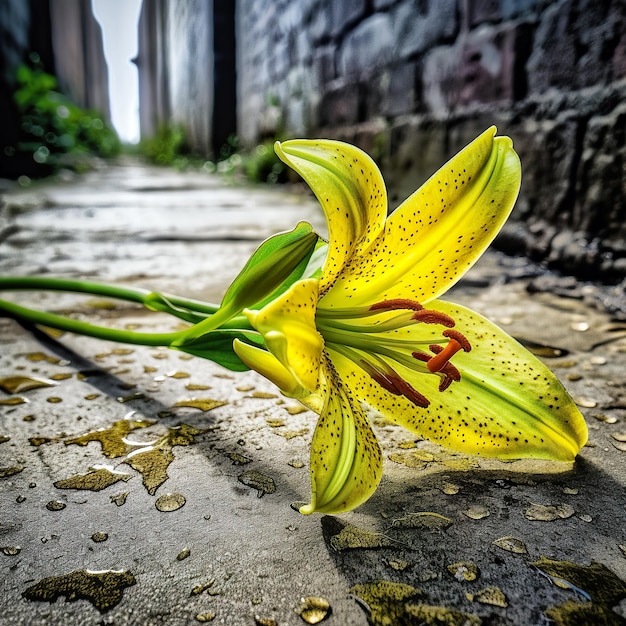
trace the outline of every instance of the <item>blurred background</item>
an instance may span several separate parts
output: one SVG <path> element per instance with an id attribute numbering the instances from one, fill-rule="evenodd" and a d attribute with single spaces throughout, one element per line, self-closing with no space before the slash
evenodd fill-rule
<path id="1" fill-rule="evenodd" d="M 288 174 L 272 152 L 273 140 L 295 137 L 329 137 L 351 141 L 366 150 L 379 163 L 389 187 L 391 210 L 453 154 L 492 123 L 512 138 L 522 159 L 524 176 L 521 198 L 497 245 L 584 278 L 619 282 L 626 274 L 626 2 L 619 0 L 142 0 L 2 0 L 0 10 L 0 176 L 27 186 L 32 179 L 66 170 L 82 170 L 123 154 L 135 154 L 161 164 L 229 173 L 241 172 L 254 181 L 274 183 L 288 181 Z"/>

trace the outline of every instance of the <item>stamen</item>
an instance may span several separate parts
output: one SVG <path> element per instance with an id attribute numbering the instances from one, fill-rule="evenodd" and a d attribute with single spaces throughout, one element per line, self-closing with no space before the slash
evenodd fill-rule
<path id="1" fill-rule="evenodd" d="M 445 330 L 442 334 L 449 339 L 448 344 L 443 348 L 435 344 L 429 346 L 431 350 L 435 355 L 426 364 L 431 372 L 445 372 L 445 368 L 450 358 L 460 350 L 467 352 L 471 351 L 471 344 L 463 334 L 455 330 Z"/>
<path id="2" fill-rule="evenodd" d="M 415 389 L 406 381 L 390 368 L 386 373 L 365 360 L 360 360 L 359 365 L 369 374 L 373 380 L 386 390 L 394 395 L 403 396 L 420 408 L 427 408 L 430 404 L 429 400 Z"/>
<path id="3" fill-rule="evenodd" d="M 399 391 L 399 393 L 405 397 L 415 405 L 421 408 L 427 408 L 430 403 L 428 399 L 416 390 L 408 383 L 403 379 L 398 376 L 397 378 L 394 377 L 393 381 Z"/>
<path id="4" fill-rule="evenodd" d="M 423 310 L 423 306 L 418 301 L 407 299 L 393 299 L 381 301 L 373 304 L 368 309 L 372 311 L 376 310 L 382 312 L 401 309 L 419 311 Z"/>
<path id="5" fill-rule="evenodd" d="M 456 330 L 447 330 L 442 332 L 443 336 L 456 340 L 462 347 L 463 351 L 467 352 L 471 352 L 471 345 L 469 341 L 463 334 Z"/>
<path id="6" fill-rule="evenodd" d="M 462 349 L 461 345 L 455 338 L 450 338 L 447 345 L 437 354 L 427 361 L 427 368 L 433 373 L 441 371 L 452 356 Z"/>
<path id="7" fill-rule="evenodd" d="M 413 351 L 412 356 L 416 359 L 423 362 L 428 362 L 432 357 L 431 355 L 421 352 L 414 352 Z M 432 351 L 433 346 L 429 346 Z M 441 346 L 437 346 L 435 347 L 439 347 Z"/>
<path id="8" fill-rule="evenodd" d="M 445 326 L 449 328 L 453 327 L 455 324 L 455 320 L 446 314 L 437 311 L 425 309 L 423 309 L 416 312 L 412 317 L 412 319 L 428 324 L 437 324 Z"/>
<path id="9" fill-rule="evenodd" d="M 458 382 L 462 379 L 460 373 L 456 367 L 449 362 L 447 362 L 443 368 L 439 373 L 444 375 L 440 383 L 438 388 L 440 392 L 441 392 L 448 388 L 452 382 Z"/>

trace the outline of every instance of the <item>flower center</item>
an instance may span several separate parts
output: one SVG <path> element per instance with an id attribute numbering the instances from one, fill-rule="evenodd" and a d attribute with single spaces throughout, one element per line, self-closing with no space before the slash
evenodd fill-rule
<path id="1" fill-rule="evenodd" d="M 368 307 L 358 307 L 341 309 L 317 307 L 316 325 L 327 346 L 346 357 L 368 374 L 376 383 L 392 394 L 403 396 L 417 406 L 425 408 L 430 404 L 430 400 L 413 387 L 398 371 L 400 365 L 412 371 L 425 374 L 436 374 L 441 378 L 438 387 L 440 393 L 461 379 L 460 371 L 449 361 L 458 351 L 471 351 L 471 344 L 463 334 L 452 328 L 456 322 L 447 314 L 424 308 L 418 301 L 407 299 L 395 299 L 378 302 Z M 438 337 L 434 332 L 424 333 L 428 337 L 420 341 L 418 332 L 414 332 L 408 337 L 403 330 L 417 324 L 441 326 L 445 328 Z M 416 347 L 426 346 L 430 353 Z"/>

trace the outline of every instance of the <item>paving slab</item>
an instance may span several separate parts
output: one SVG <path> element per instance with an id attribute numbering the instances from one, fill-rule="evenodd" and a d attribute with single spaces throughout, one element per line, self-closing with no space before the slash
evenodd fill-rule
<path id="1" fill-rule="evenodd" d="M 597 285 L 569 285 L 522 260 L 489 252 L 448 295 L 493 319 L 522 341 L 554 369 L 581 407 L 590 427 L 590 441 L 574 464 L 523 461 L 504 463 L 451 453 L 374 417 L 385 456 L 384 479 L 372 499 L 354 512 L 339 516 L 301 516 L 291 505 L 309 498 L 308 451 L 316 417 L 252 372 L 233 374 L 210 362 L 162 349 L 113 344 L 68 333 L 55 337 L 0 317 L 0 377 L 45 378 L 53 385 L 0 395 L 0 604 L 2 624 L 132 625 L 217 623 L 235 625 L 328 623 L 335 626 L 374 624 L 548 624 L 625 624 L 626 612 L 626 322 L 598 305 L 611 290 Z M 311 196 L 286 190 L 242 186 L 201 172 L 182 173 L 131 163 L 5 192 L 0 245 L 0 274 L 84 277 L 216 301 L 261 239 L 306 220 L 323 230 L 323 216 Z M 172 320 L 127 304 L 62 294 L 13 293 L 10 299 L 101 323 L 156 331 L 174 329 Z"/>

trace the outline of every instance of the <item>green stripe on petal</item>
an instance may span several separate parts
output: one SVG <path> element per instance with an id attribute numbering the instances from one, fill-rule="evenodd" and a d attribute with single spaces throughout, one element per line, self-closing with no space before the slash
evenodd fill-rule
<path id="1" fill-rule="evenodd" d="M 378 167 L 368 155 L 359 149 L 343 142 L 328 140 L 293 140 L 275 144 L 275 151 L 280 158 L 302 176 L 319 200 L 327 219 L 329 234 L 329 248 L 319 289 L 322 294 L 331 285 L 353 255 L 359 254 L 373 242 L 382 230 L 387 213 L 387 202 L 386 189 Z"/>
<path id="2" fill-rule="evenodd" d="M 369 422 L 358 403 L 343 385 L 329 362 L 324 367 L 324 384 L 326 388 L 324 405 L 314 433 L 311 450 L 311 464 L 312 494 L 311 502 L 300 509 L 303 514 L 318 512 L 328 514 L 337 514 L 351 510 L 363 503 L 374 493 L 382 475 L 382 456 L 380 448 Z"/>
<path id="3" fill-rule="evenodd" d="M 425 303 L 448 290 L 481 255 L 497 234 L 511 212 L 519 191 L 521 176 L 520 162 L 508 137 L 494 137 L 496 130 L 493 126 L 467 146 L 436 173 L 395 211 L 387 221 L 384 233 L 363 256 L 355 257 L 323 300 L 323 307 L 363 305 L 386 299 L 411 297 Z"/>
<path id="4" fill-rule="evenodd" d="M 402 377 L 430 400 L 429 408 L 418 409 L 405 398 L 390 394 L 342 357 L 333 355 L 333 362 L 344 382 L 359 399 L 366 402 L 395 422 L 441 445 L 461 452 L 499 458 L 540 458 L 571 462 L 587 440 L 587 427 L 582 415 L 562 385 L 546 366 L 506 333 L 478 314 L 462 306 L 434 300 L 429 307 L 452 316 L 456 321 L 456 328 L 465 335 L 472 345 L 471 353 L 458 352 L 450 361 L 461 372 L 461 381 L 452 383 L 443 393 L 438 391 L 439 378 L 435 375 L 417 373 L 396 362 L 392 365 Z M 420 325 L 413 327 L 416 340 L 424 339 Z M 396 335 L 408 338 L 412 329 L 406 329 Z"/>

